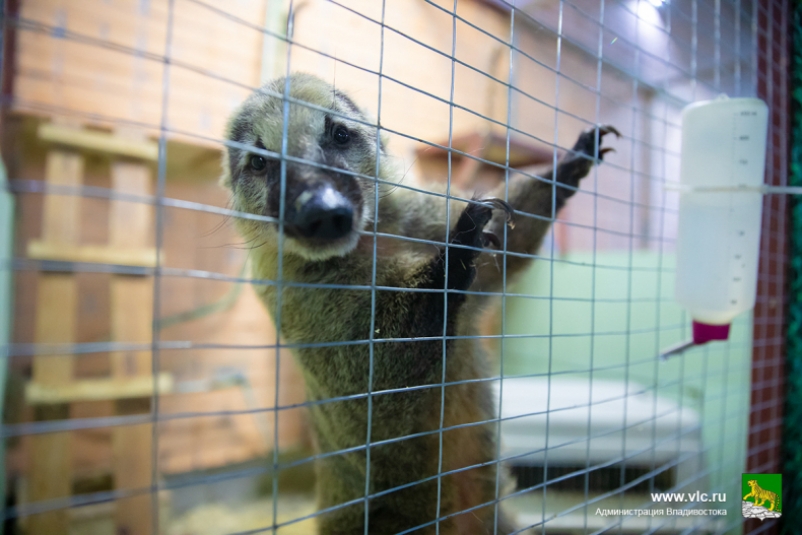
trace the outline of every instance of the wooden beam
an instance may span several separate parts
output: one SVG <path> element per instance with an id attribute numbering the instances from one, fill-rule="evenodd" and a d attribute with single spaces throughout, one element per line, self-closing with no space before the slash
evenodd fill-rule
<path id="1" fill-rule="evenodd" d="M 49 385 L 32 382 L 26 385 L 25 396 L 26 402 L 31 405 L 35 405 L 125 399 L 150 397 L 154 391 L 154 382 L 152 378 L 147 376 L 120 379 L 116 378 L 88 379 L 75 381 L 62 385 Z M 174 385 L 172 375 L 168 373 L 160 373 L 156 381 L 156 391 L 160 394 L 172 393 Z"/>
<path id="2" fill-rule="evenodd" d="M 71 343 L 75 341 L 77 302 L 78 298 L 76 282 L 72 275 L 53 273 L 41 273 L 38 280 L 37 312 L 34 341 L 39 344 L 56 343 Z M 31 497 L 32 502 L 69 497 L 71 492 L 71 472 L 70 433 L 64 432 L 31 436 Z M 49 195 L 44 199 L 42 239 L 75 246 L 79 239 L 80 197 Z M 73 357 L 69 355 L 51 355 L 33 357 L 33 382 L 47 387 L 59 389 L 73 380 Z M 49 183 L 76 187 L 82 184 L 84 161 L 79 154 L 55 150 L 47 154 L 45 179 Z M 67 511 L 63 509 L 32 516 L 29 523 L 29 533 L 66 533 L 68 529 Z M 36 411 L 36 420 L 63 420 L 69 418 L 69 406 L 61 404 L 41 408 Z"/>
<path id="3" fill-rule="evenodd" d="M 72 490 L 71 439 L 70 432 L 60 432 L 32 436 L 30 450 L 31 459 L 30 478 L 30 503 L 69 497 Z M 29 517 L 26 533 L 68 533 L 68 509 L 59 509 Z M 53 405 L 38 408 L 35 412 L 36 421 L 61 420 L 69 418 L 69 405 Z"/>
<path id="4" fill-rule="evenodd" d="M 28 243 L 27 256 L 32 259 L 73 262 L 94 263 L 135 266 L 140 267 L 155 267 L 157 263 L 156 248 L 128 248 L 88 245 L 73 245 L 54 242 L 46 242 L 39 240 L 33 240 Z"/>
<path id="5" fill-rule="evenodd" d="M 90 151 L 151 161 L 158 161 L 158 143 L 145 139 L 137 140 L 115 134 L 70 127 L 52 123 L 42 123 L 38 129 L 38 136 L 42 140 L 66 146 Z"/>
<path id="6" fill-rule="evenodd" d="M 114 340 L 129 342 L 151 342 L 153 327 L 153 283 L 151 279 L 136 279 L 129 276 L 118 275 L 113 277 L 111 291 L 112 334 Z M 109 226 L 109 244 L 111 248 L 133 247 L 144 249 L 152 243 L 154 211 L 151 205 L 114 200 L 111 204 Z M 112 166 L 112 184 L 114 191 L 138 195 L 148 195 L 150 191 L 150 171 L 146 165 L 136 163 L 114 162 Z M 112 355 L 112 376 L 117 378 L 151 375 L 151 357 L 149 351 L 134 352 L 117 352 Z"/>
<path id="7" fill-rule="evenodd" d="M 77 289 L 73 275 L 63 274 L 43 273 L 39 275 L 35 337 L 37 344 L 69 344 L 75 340 L 77 297 Z M 33 356 L 33 381 L 46 386 L 62 386 L 68 384 L 73 378 L 73 357 L 68 355 L 48 355 L 46 356 Z"/>
<path id="8" fill-rule="evenodd" d="M 153 333 L 153 301 L 154 283 L 151 278 L 139 278 L 123 275 L 114 275 L 111 282 L 111 302 L 112 340 L 139 343 L 152 341 Z M 141 489 L 151 485 L 151 469 L 153 461 L 151 452 L 152 426 L 148 424 L 116 428 L 113 433 L 114 476 L 116 489 Z M 109 247 L 114 248 L 130 247 L 149 248 L 153 242 L 154 212 L 152 205 L 114 200 L 111 204 L 109 224 Z M 153 514 L 151 496 L 146 494 L 127 499 L 117 504 L 115 519 L 117 533 L 129 535 L 147 535 L 151 533 Z M 113 191 L 137 195 L 149 195 L 152 190 L 150 169 L 145 163 L 114 161 L 111 170 Z M 144 379 L 152 382 L 152 355 L 150 351 L 118 351 L 111 354 L 112 379 L 120 381 L 136 382 Z M 120 415 L 150 412 L 150 398 L 119 400 L 116 404 L 116 413 Z M 135 142 L 137 133 L 125 132 L 129 140 Z"/>
<path id="9" fill-rule="evenodd" d="M 78 244 L 80 236 L 80 215 L 81 197 L 73 195 L 67 195 L 47 194 L 44 199 L 43 216 L 42 241 L 74 246 Z M 48 185 L 72 187 L 81 187 L 84 168 L 84 158 L 77 153 L 59 150 L 50 150 L 47 155 L 45 169 L 45 180 Z"/>
<path id="10" fill-rule="evenodd" d="M 109 245 L 113 248 L 147 248 L 151 246 L 153 241 L 154 213 L 153 206 L 149 204 L 117 200 L 111 200 Z M 112 163 L 111 174 L 113 192 L 145 197 L 149 197 L 152 191 L 151 184 L 151 172 L 148 166 L 140 163 L 116 161 Z"/>
<path id="11" fill-rule="evenodd" d="M 112 445 L 115 489 L 141 489 L 150 487 L 153 461 L 151 449 L 152 443 L 152 424 L 140 424 L 115 428 L 112 437 Z M 152 497 L 149 492 L 115 502 L 115 533 L 129 535 L 152 535 L 152 518 L 157 512 L 152 510 Z M 116 402 L 116 413 L 121 416 L 146 413 L 150 410 L 150 400 L 141 398 L 120 401 Z"/>

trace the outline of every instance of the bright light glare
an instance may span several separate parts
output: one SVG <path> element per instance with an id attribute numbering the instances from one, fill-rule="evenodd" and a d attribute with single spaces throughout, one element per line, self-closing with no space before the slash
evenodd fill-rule
<path id="1" fill-rule="evenodd" d="M 666 2 L 665 0 L 648 0 L 649 3 L 653 6 L 658 8 L 663 6 Z"/>
<path id="2" fill-rule="evenodd" d="M 637 4 L 637 14 L 639 18 L 652 24 L 657 25 L 661 23 L 661 18 L 658 9 L 654 5 L 655 0 L 640 0 Z"/>

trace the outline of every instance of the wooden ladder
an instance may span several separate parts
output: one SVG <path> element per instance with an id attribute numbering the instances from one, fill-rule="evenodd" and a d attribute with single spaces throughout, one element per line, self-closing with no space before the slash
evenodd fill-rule
<path id="1" fill-rule="evenodd" d="M 37 344 L 69 345 L 75 343 L 79 299 L 76 279 L 70 263 L 80 262 L 153 268 L 157 262 L 157 252 L 153 245 L 154 207 L 149 203 L 114 199 L 110 201 L 109 240 L 106 246 L 81 245 L 80 220 L 82 199 L 79 190 L 84 180 L 84 151 L 98 152 L 111 156 L 111 181 L 113 193 L 149 197 L 154 189 L 150 163 L 158 158 L 158 146 L 140 133 L 124 132 L 106 133 L 86 130 L 70 125 L 50 123 L 39 126 L 38 136 L 51 145 L 47 155 L 45 180 L 48 187 L 76 188 L 71 192 L 48 192 L 44 198 L 41 240 L 29 242 L 27 253 L 30 259 L 65 262 L 63 272 L 58 268 L 39 273 L 35 338 Z M 113 400 L 116 415 L 150 414 L 154 387 L 161 394 L 172 391 L 172 380 L 168 374 L 158 373 L 154 381 L 150 345 L 152 341 L 154 281 L 149 270 L 143 269 L 140 274 L 113 274 L 110 282 L 111 341 L 141 347 L 111 352 L 111 376 L 98 379 L 77 379 L 74 375 L 74 356 L 68 353 L 34 355 L 32 380 L 26 385 L 26 402 L 35 407 L 36 420 L 69 420 L 72 402 Z M 114 488 L 118 490 L 139 490 L 135 495 L 115 502 L 115 522 L 117 535 L 146 535 L 151 533 L 153 515 L 158 513 L 152 510 L 152 423 L 114 427 L 112 440 Z M 72 492 L 70 431 L 33 435 L 29 499 L 33 502 L 69 497 Z M 68 533 L 68 510 L 63 508 L 32 516 L 28 523 L 30 533 Z"/>

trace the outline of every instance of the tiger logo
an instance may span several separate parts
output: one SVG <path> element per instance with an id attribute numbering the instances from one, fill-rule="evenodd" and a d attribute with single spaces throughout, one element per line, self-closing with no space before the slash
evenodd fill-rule
<path id="1" fill-rule="evenodd" d="M 763 506 L 766 502 L 770 503 L 769 511 L 781 511 L 781 503 L 777 493 L 761 488 L 756 480 L 749 480 L 747 483 L 751 489 L 749 493 L 743 497 L 743 501 L 747 501 L 750 497 L 754 499 L 755 506 L 759 507 Z"/>

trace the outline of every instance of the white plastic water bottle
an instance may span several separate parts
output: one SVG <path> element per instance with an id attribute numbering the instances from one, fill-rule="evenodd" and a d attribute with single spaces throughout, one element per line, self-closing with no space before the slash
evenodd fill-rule
<path id="1" fill-rule="evenodd" d="M 763 193 L 759 190 L 764 180 L 768 109 L 763 101 L 751 98 L 723 99 L 695 103 L 685 108 L 682 114 L 681 183 L 675 290 L 676 300 L 689 311 L 693 321 L 693 339 L 695 344 L 727 339 L 731 321 L 739 314 L 752 308 L 755 304 Z"/>

